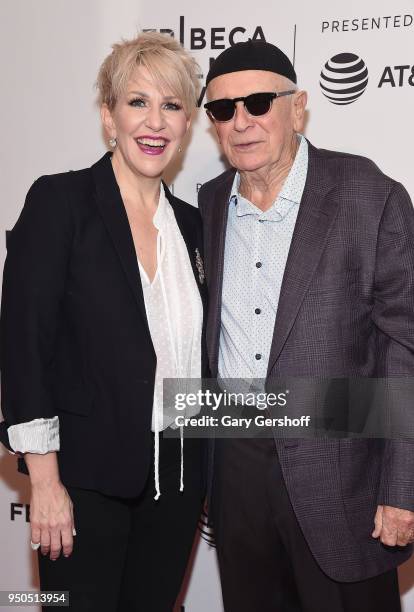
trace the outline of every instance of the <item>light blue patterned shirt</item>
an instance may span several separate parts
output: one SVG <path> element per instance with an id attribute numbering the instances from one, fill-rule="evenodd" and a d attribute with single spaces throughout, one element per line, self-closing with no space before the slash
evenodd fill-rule
<path id="1" fill-rule="evenodd" d="M 266 375 L 282 281 L 300 203 L 305 185 L 308 167 L 308 145 L 305 138 L 299 134 L 300 143 L 294 162 L 281 191 L 270 209 L 264 212 L 238 193 L 240 177 L 236 172 L 229 203 L 225 248 L 220 341 L 219 348 L 219 378 L 265 379 Z"/>

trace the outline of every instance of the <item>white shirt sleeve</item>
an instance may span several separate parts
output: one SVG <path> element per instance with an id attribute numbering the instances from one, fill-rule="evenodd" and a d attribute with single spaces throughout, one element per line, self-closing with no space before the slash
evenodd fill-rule
<path id="1" fill-rule="evenodd" d="M 60 450 L 59 425 L 59 418 L 57 416 L 47 419 L 39 418 L 32 421 L 11 426 L 8 428 L 9 444 L 15 452 L 24 453 L 28 452 L 38 454 L 45 454 L 49 452 Z"/>

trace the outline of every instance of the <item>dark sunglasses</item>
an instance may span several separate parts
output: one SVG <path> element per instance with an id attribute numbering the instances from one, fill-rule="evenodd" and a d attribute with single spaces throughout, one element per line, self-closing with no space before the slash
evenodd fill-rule
<path id="1" fill-rule="evenodd" d="M 269 112 L 274 99 L 285 96 L 294 94 L 295 90 L 277 92 L 265 92 L 251 94 L 245 97 L 239 97 L 232 99 L 225 98 L 207 102 L 204 106 L 210 118 L 215 121 L 220 122 L 226 122 L 231 120 L 234 116 L 237 102 L 243 102 L 245 108 L 248 113 L 253 116 L 260 116 Z"/>

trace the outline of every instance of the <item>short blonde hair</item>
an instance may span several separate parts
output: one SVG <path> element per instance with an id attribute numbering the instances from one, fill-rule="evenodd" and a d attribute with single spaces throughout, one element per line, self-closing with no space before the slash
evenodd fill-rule
<path id="1" fill-rule="evenodd" d="M 125 92 L 128 83 L 135 68 L 141 66 L 147 69 L 155 83 L 159 84 L 161 90 L 170 91 L 180 99 L 188 116 L 197 105 L 200 87 L 198 74 L 200 69 L 196 62 L 177 40 L 169 35 L 155 32 L 139 33 L 136 38 L 129 40 L 124 40 L 112 46 L 113 52 L 106 57 L 99 70 L 96 84 L 99 94 L 99 103 L 108 105 L 109 111 L 113 110 L 120 95 Z"/>

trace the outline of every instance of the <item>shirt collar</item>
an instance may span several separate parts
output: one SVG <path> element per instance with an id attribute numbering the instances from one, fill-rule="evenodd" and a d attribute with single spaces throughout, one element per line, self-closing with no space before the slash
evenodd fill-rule
<path id="1" fill-rule="evenodd" d="M 267 220 L 281 221 L 288 213 L 294 204 L 299 205 L 301 201 L 305 185 L 308 166 L 308 144 L 304 136 L 298 133 L 299 145 L 294 162 L 285 181 L 281 191 L 271 208 L 264 212 L 259 209 L 248 200 L 239 194 L 240 174 L 236 172 L 233 183 L 229 201 L 236 207 L 236 212 L 237 216 L 241 216 L 254 214 L 262 217 Z"/>

